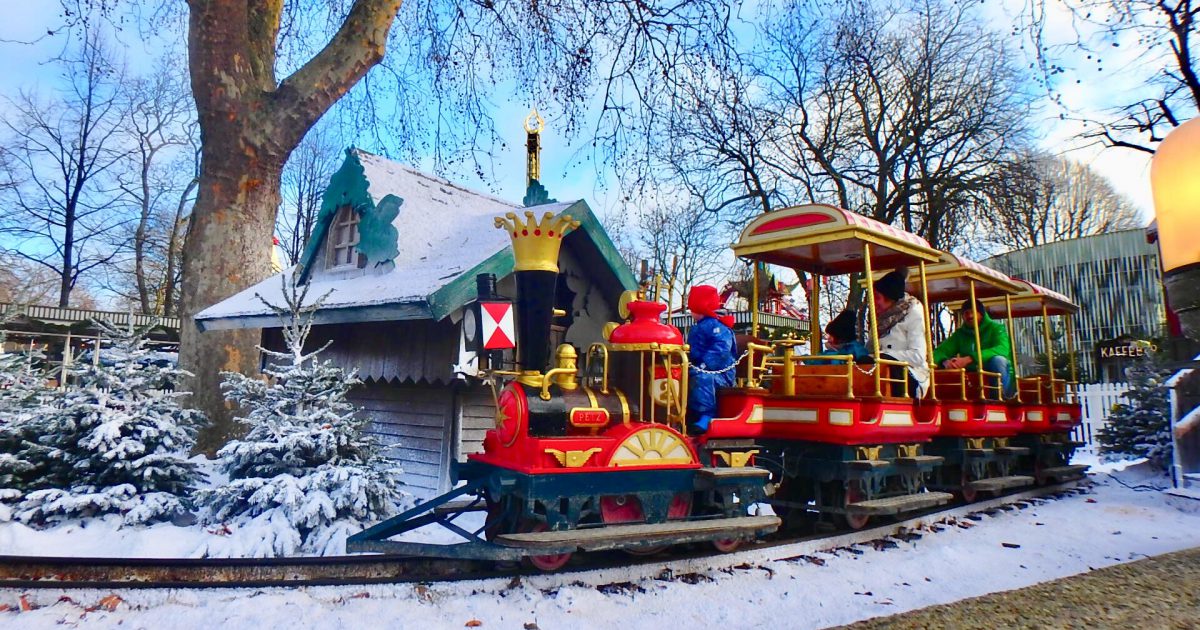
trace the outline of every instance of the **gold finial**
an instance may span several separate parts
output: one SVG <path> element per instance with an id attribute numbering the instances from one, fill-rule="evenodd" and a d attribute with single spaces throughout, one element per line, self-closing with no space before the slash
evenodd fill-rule
<path id="1" fill-rule="evenodd" d="M 568 215 L 555 216 L 550 212 L 545 212 L 540 222 L 535 221 L 534 212 L 526 210 L 524 223 L 514 212 L 506 213 L 505 217 L 495 217 L 494 222 L 495 228 L 506 229 L 512 238 L 516 271 L 545 271 L 558 272 L 558 255 L 562 237 L 572 229 L 579 227 L 580 223 Z"/>
<path id="2" fill-rule="evenodd" d="M 544 120 L 535 107 L 526 118 L 524 122 L 524 127 L 528 134 L 540 134 L 544 129 Z"/>
<path id="3" fill-rule="evenodd" d="M 524 127 L 527 132 L 527 190 L 534 180 L 540 181 L 540 153 L 541 149 L 540 134 L 544 129 L 544 121 L 535 107 L 526 118 L 524 122 Z"/>

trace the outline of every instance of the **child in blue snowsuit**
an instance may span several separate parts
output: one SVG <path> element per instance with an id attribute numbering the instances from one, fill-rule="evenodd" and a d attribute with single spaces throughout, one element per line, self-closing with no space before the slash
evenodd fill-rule
<path id="1" fill-rule="evenodd" d="M 733 386 L 735 382 L 735 339 L 729 324 L 717 315 L 720 299 L 716 288 L 708 285 L 698 285 L 689 292 L 688 307 L 697 322 L 691 329 L 688 336 L 689 354 L 689 382 L 688 417 L 691 431 L 705 432 L 717 410 L 716 388 Z"/>
<path id="2" fill-rule="evenodd" d="M 873 358 L 867 348 L 857 338 L 854 312 L 848 310 L 842 312 L 825 327 L 825 349 L 821 351 L 819 355 L 851 355 L 855 363 L 871 362 Z M 817 359 L 805 361 L 806 365 L 816 365 L 841 364 L 845 362 L 840 359 Z"/>

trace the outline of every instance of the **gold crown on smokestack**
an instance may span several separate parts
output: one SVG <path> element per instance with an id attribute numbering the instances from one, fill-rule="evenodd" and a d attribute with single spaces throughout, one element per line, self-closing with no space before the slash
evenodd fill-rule
<path id="1" fill-rule="evenodd" d="M 579 227 L 580 223 L 568 215 L 555 216 L 551 211 L 545 213 L 539 223 L 534 220 L 534 212 L 526 210 L 525 213 L 526 221 L 522 222 L 515 213 L 509 212 L 503 217 L 496 217 L 494 221 L 495 227 L 506 229 L 512 238 L 516 271 L 545 271 L 558 272 L 558 256 L 562 237 L 570 230 Z"/>

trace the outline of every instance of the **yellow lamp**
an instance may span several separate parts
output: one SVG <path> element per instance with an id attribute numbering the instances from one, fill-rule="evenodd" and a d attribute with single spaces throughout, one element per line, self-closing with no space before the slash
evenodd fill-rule
<path id="1" fill-rule="evenodd" d="M 1200 340 L 1200 118 L 1194 118 L 1173 130 L 1160 144 L 1151 164 L 1151 179 L 1157 224 L 1158 240 L 1169 307 L 1178 315 L 1184 334 L 1193 339 Z"/>

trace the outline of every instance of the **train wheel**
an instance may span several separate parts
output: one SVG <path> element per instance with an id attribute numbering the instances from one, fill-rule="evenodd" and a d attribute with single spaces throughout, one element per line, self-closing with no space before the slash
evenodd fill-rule
<path id="1" fill-rule="evenodd" d="M 673 499 L 668 509 L 668 520 L 682 520 L 686 519 L 691 515 L 692 505 L 692 493 L 688 492 L 684 492 L 676 495 Z"/>
<path id="2" fill-rule="evenodd" d="M 852 483 L 845 488 L 843 507 L 847 507 L 852 504 L 865 500 L 866 496 L 859 484 Z M 870 516 L 866 514 L 842 514 L 846 524 L 851 530 L 858 530 L 864 528 L 870 520 Z"/>
<path id="3" fill-rule="evenodd" d="M 485 540 L 492 541 L 499 535 L 511 531 L 508 520 L 507 509 L 508 511 L 508 501 L 504 498 L 498 499 L 494 499 L 489 495 L 485 495 L 485 499 L 487 508 L 487 513 L 484 531 Z"/>
<path id="4" fill-rule="evenodd" d="M 553 572 L 558 570 L 565 566 L 572 556 L 571 552 L 566 553 L 542 555 L 535 555 L 527 556 L 525 559 L 529 564 L 538 569 L 545 572 Z M 535 533 L 549 530 L 548 526 L 545 522 L 539 521 L 526 521 L 521 528 L 521 531 L 527 533 Z"/>
<path id="5" fill-rule="evenodd" d="M 963 501 L 967 503 L 974 503 L 978 497 L 978 491 L 970 486 L 971 481 L 969 469 L 963 465 L 960 477 L 960 488 L 959 492 Z"/>
<path id="6" fill-rule="evenodd" d="M 635 495 L 603 496 L 600 501 L 601 516 L 604 523 L 609 524 L 640 523 L 645 521 L 644 511 L 639 499 Z M 690 493 L 681 493 L 674 498 L 669 508 L 668 518 L 685 518 L 690 513 L 691 501 Z M 642 556 L 656 554 L 666 549 L 667 544 L 648 547 L 631 548 L 624 550 L 631 555 Z M 682 511 L 682 516 L 675 515 Z"/>
<path id="7" fill-rule="evenodd" d="M 714 548 L 723 553 L 730 553 L 738 549 L 741 543 L 741 539 L 737 538 L 729 538 L 725 539 L 717 539 L 712 541 Z"/>
<path id="8" fill-rule="evenodd" d="M 1044 460 L 1039 457 L 1035 457 L 1033 465 L 1033 475 L 1035 479 L 1035 484 L 1038 486 L 1043 486 L 1047 484 L 1047 480 L 1043 472 L 1046 467 Z"/>
<path id="9" fill-rule="evenodd" d="M 645 518 L 641 503 L 637 496 L 631 495 L 605 496 L 600 499 L 600 509 L 603 522 L 609 525 L 613 524 L 636 523 L 644 522 Z"/>

